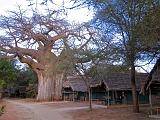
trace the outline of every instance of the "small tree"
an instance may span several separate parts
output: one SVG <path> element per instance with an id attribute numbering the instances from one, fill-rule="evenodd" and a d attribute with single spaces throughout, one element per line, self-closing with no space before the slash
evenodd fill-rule
<path id="1" fill-rule="evenodd" d="M 91 112 L 93 108 L 92 105 L 92 99 L 91 84 L 91 78 L 86 74 L 87 72 L 85 67 L 84 66 L 85 63 L 77 63 L 79 64 L 75 65 L 75 70 L 78 74 L 80 76 L 81 80 L 83 80 L 87 88 L 89 103 L 89 108 Z"/>
<path id="2" fill-rule="evenodd" d="M 16 73 L 10 61 L 5 59 L 0 59 L 0 85 L 1 89 L 7 88 L 7 86 L 9 86 L 13 85 L 13 84 L 16 79 Z"/>

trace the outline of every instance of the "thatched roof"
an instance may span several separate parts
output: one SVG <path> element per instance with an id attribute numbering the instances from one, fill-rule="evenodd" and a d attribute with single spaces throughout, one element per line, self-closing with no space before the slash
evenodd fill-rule
<path id="1" fill-rule="evenodd" d="M 74 91 L 82 92 L 86 92 L 87 91 L 87 87 L 85 79 L 84 81 L 80 76 L 71 76 L 67 77 L 63 84 L 63 87 L 66 88 L 70 88 Z"/>
<path id="2" fill-rule="evenodd" d="M 159 83 L 159 88 L 160 86 L 160 58 L 159 58 L 153 68 L 149 74 L 145 79 L 145 81 L 142 86 L 141 89 L 141 93 L 143 93 L 143 94 L 147 91 L 148 91 L 149 88 L 151 84 L 157 82 L 155 83 Z"/>
<path id="3" fill-rule="evenodd" d="M 109 88 L 111 90 L 130 90 L 132 89 L 131 86 L 130 74 L 128 73 L 114 73 L 110 74 L 107 78 L 108 79 L 103 80 L 104 85 L 105 83 L 106 88 Z M 141 86 L 147 75 L 148 74 L 142 73 L 136 73 L 136 85 L 138 90 L 140 90 Z"/>
<path id="4" fill-rule="evenodd" d="M 100 86 L 104 83 L 107 89 L 108 87 L 110 91 L 111 90 L 131 90 L 131 85 L 130 74 L 128 73 L 113 73 L 109 75 L 104 79 L 106 80 L 94 79 L 90 79 L 88 82 L 91 87 L 95 87 Z M 73 91 L 79 91 L 83 92 L 87 91 L 87 88 L 86 81 L 85 81 L 79 76 L 73 76 L 75 77 L 71 76 L 73 77 L 68 77 L 65 81 L 63 85 L 63 87 L 67 88 L 71 87 Z M 136 82 L 137 88 L 139 91 L 141 87 L 143 82 L 147 76 L 147 74 L 145 73 L 137 73 L 136 76 Z"/>

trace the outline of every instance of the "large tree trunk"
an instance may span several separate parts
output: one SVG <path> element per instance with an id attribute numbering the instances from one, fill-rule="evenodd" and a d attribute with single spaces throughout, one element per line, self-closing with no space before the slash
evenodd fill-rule
<path id="1" fill-rule="evenodd" d="M 131 81 L 132 91 L 133 105 L 133 112 L 139 113 L 137 112 L 139 112 L 139 108 L 138 97 L 136 89 L 136 85 L 135 76 L 135 67 L 133 63 L 131 66 L 131 76 L 130 74 L 131 78 Z"/>
<path id="2" fill-rule="evenodd" d="M 45 75 L 40 73 L 38 75 L 38 91 L 37 100 L 40 101 L 48 101 L 57 100 L 61 100 L 62 98 L 62 86 L 63 74 L 56 74 L 51 76 L 50 74 L 50 76 L 46 74 Z"/>

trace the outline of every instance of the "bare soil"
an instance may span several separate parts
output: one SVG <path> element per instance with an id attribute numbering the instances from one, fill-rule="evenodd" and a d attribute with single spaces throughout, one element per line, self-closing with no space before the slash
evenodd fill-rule
<path id="1" fill-rule="evenodd" d="M 109 107 L 106 109 L 102 108 L 96 109 L 91 110 L 93 111 L 85 110 L 78 110 L 71 113 L 70 113 L 72 116 L 74 120 L 155 120 L 150 118 L 149 117 L 148 113 L 149 111 L 149 107 L 147 106 L 148 107 L 144 106 L 141 106 L 141 110 L 140 113 L 133 113 L 132 108 L 131 106 L 111 106 L 113 107 Z"/>
<path id="2" fill-rule="evenodd" d="M 5 103 L 7 102 L 2 102 L 1 100 L 0 105 L 0 107 L 4 105 L 5 105 L 5 110 L 3 115 L 2 113 L 2 117 L 1 115 L 0 120 L 21 120 L 17 115 L 18 110 L 16 109 L 14 105 L 10 104 Z"/>
<path id="3" fill-rule="evenodd" d="M 35 102 L 35 100 L 30 99 L 27 99 L 23 100 L 9 100 L 6 102 L 1 102 L 0 105 L 6 105 L 6 110 L 5 114 L 0 117 L 0 120 L 153 120 L 148 118 L 149 107 L 147 106 L 141 106 L 141 112 L 139 113 L 133 113 L 132 111 L 132 107 L 130 106 L 112 106 L 107 108 L 106 106 L 98 105 L 92 105 L 94 106 L 93 111 L 90 111 L 88 107 L 88 103 L 86 102 L 66 102 L 62 101 L 56 102 Z"/>

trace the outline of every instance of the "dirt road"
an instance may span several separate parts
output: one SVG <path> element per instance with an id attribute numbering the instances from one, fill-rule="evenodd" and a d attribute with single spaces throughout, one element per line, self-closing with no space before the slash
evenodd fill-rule
<path id="1" fill-rule="evenodd" d="M 58 109 L 59 108 L 54 109 L 54 108 L 49 106 L 49 104 L 46 105 L 46 104 L 33 103 L 29 103 L 21 102 L 13 100 L 6 100 L 6 102 L 14 107 L 15 110 L 16 108 L 16 118 L 17 116 L 19 120 L 72 120 L 71 116 L 70 116 L 65 112 Z"/>
<path id="2" fill-rule="evenodd" d="M 141 112 L 139 113 L 133 113 L 132 108 L 131 106 L 118 106 L 120 105 L 115 106 L 111 106 L 106 109 L 106 106 L 98 105 L 93 104 L 93 111 L 89 111 L 88 108 L 88 103 L 84 102 L 63 102 L 65 101 L 59 102 L 46 102 L 40 103 L 34 102 L 30 100 L 29 101 L 25 99 L 26 100 L 5 100 L 5 102 L 7 106 L 5 114 L 1 117 L 0 116 L 0 120 L 152 120 L 152 119 L 148 117 L 148 113 L 149 107 L 147 106 L 141 106 Z"/>
<path id="3" fill-rule="evenodd" d="M 79 104 L 73 105 L 73 103 L 59 102 L 41 103 L 31 103 L 25 102 L 14 100 L 5 100 L 7 103 L 8 104 L 12 105 L 16 111 L 15 113 L 18 118 L 16 119 L 21 120 L 73 120 L 72 116 L 67 112 L 70 112 L 76 110 L 82 109 L 86 109 L 89 108 L 85 105 L 87 104 Z M 103 107 L 104 106 L 94 105 L 94 109 L 95 108 Z"/>

